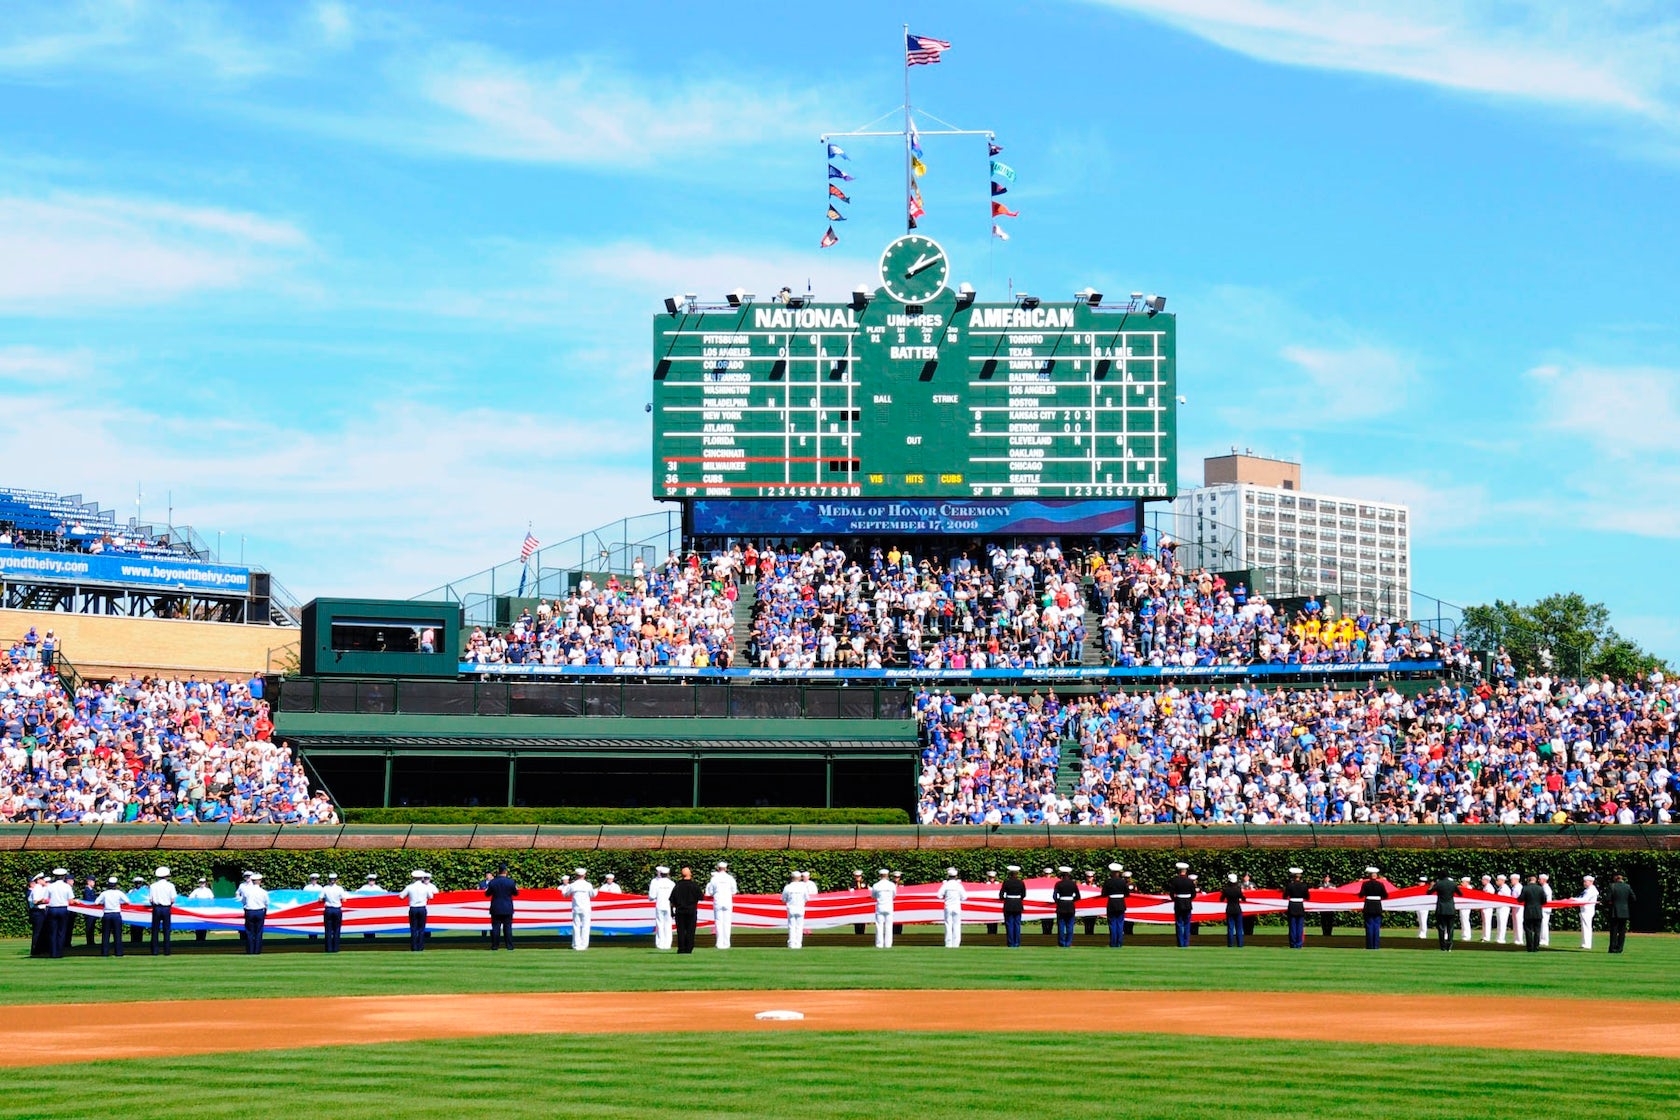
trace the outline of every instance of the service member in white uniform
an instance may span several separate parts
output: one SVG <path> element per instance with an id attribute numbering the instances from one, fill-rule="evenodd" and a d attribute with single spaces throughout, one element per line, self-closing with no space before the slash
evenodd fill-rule
<path id="1" fill-rule="evenodd" d="M 262 886 L 262 874 L 253 872 L 235 893 L 243 907 L 246 948 L 247 955 L 260 955 L 269 900 L 268 892 Z"/>
<path id="2" fill-rule="evenodd" d="M 1430 910 L 1426 907 L 1418 909 L 1419 933 L 1419 938 L 1427 938 Z M 1427 887 L 1432 883 L 1428 876 L 1423 876 L 1418 879 L 1420 885 Z"/>
<path id="3" fill-rule="evenodd" d="M 942 903 L 945 939 L 944 944 L 946 948 L 960 948 L 962 929 L 962 909 L 969 896 L 956 868 L 949 866 L 945 879 L 935 893 Z"/>
<path id="4" fill-rule="evenodd" d="M 731 936 L 733 900 L 738 891 L 737 881 L 730 872 L 726 861 L 719 861 L 704 891 L 704 895 L 713 899 L 715 947 L 725 951 L 731 947 Z"/>
<path id="5" fill-rule="evenodd" d="M 410 947 L 413 952 L 423 951 L 428 914 L 428 902 L 437 891 L 430 884 L 424 871 L 417 869 L 411 872 L 411 881 L 397 893 L 408 902 L 408 920 L 411 943 Z"/>
<path id="6" fill-rule="evenodd" d="M 1496 941 L 1500 944 L 1507 944 L 1510 915 L 1510 906 L 1502 905 L 1495 910 L 1496 928 Z M 1496 878 L 1495 894 L 1505 898 L 1511 897 L 1509 886 L 1509 877 L 1502 872 Z"/>
<path id="7" fill-rule="evenodd" d="M 802 949 L 806 906 L 808 894 L 799 870 L 795 870 L 790 873 L 790 880 L 785 886 L 781 895 L 787 913 L 787 946 L 791 949 Z"/>
<path id="8" fill-rule="evenodd" d="M 1513 941 L 1519 944 L 1522 940 L 1521 925 L 1522 918 L 1520 908 L 1511 906 L 1510 913 Z M 1522 878 L 1520 874 L 1514 873 L 1509 875 L 1507 891 L 1508 897 L 1514 900 L 1520 897 L 1522 885 Z"/>
<path id="9" fill-rule="evenodd" d="M 170 878 L 170 870 L 166 865 L 156 868 L 155 878 L 150 887 L 151 917 L 150 938 L 151 956 L 159 955 L 159 935 L 162 934 L 162 955 L 171 955 L 172 926 L 172 908 L 179 895 Z"/>
<path id="10" fill-rule="evenodd" d="M 597 890 L 597 895 L 606 894 L 619 894 L 623 893 L 621 887 L 617 884 L 614 873 L 609 872 L 604 875 L 603 880 Z"/>
<path id="11" fill-rule="evenodd" d="M 561 893 L 570 897 L 572 905 L 572 948 L 577 951 L 588 950 L 592 915 L 592 901 L 598 892 L 588 879 L 586 868 L 575 868 L 572 878 L 561 888 Z"/>
<path id="12" fill-rule="evenodd" d="M 1593 925 L 1598 897 L 1598 893 L 1594 876 L 1588 875 L 1583 877 L 1583 890 L 1579 897 L 1581 904 L 1579 911 L 1581 935 L 1581 949 L 1586 950 L 1592 949 Z"/>
<path id="13" fill-rule="evenodd" d="M 1467 944 L 1473 941 L 1471 914 L 1471 910 L 1462 905 L 1457 908 L 1460 920 L 1460 937 Z M 1460 881 L 1460 887 L 1465 891 L 1472 889 L 1472 882 L 1469 876 L 1463 876 Z"/>
<path id="14" fill-rule="evenodd" d="M 891 949 L 893 936 L 892 918 L 897 887 L 891 878 L 889 870 L 883 868 L 878 870 L 878 880 L 868 889 L 874 901 L 875 947 L 879 949 Z"/>
<path id="15" fill-rule="evenodd" d="M 675 883 L 669 876 L 669 866 L 661 865 L 655 868 L 655 878 L 650 882 L 647 894 L 654 906 L 654 924 L 655 946 L 659 951 L 672 949 L 673 917 L 670 899 Z"/>
<path id="16" fill-rule="evenodd" d="M 124 956 L 122 921 L 122 905 L 127 899 L 126 895 L 120 888 L 120 879 L 113 875 L 108 878 L 106 889 L 98 895 L 97 902 L 101 908 L 100 928 L 101 932 L 100 946 L 102 958 L 111 955 L 113 944 L 117 958 Z"/>
<path id="17" fill-rule="evenodd" d="M 69 907 L 75 896 L 74 886 L 70 881 L 70 872 L 64 868 L 54 868 L 52 879 L 46 884 L 46 904 L 50 957 L 61 958 L 68 946 L 71 923 Z"/>
<path id="18" fill-rule="evenodd" d="M 1551 909 L 1544 909 L 1541 916 L 1540 945 L 1544 947 L 1549 947 L 1550 924 L 1552 913 Z M 1538 881 L 1549 904 L 1553 900 L 1553 892 L 1549 882 L 1549 875 L 1541 872 L 1538 876 Z"/>
<path id="19" fill-rule="evenodd" d="M 192 902 L 202 902 L 214 899 L 214 894 L 209 885 L 207 877 L 201 876 L 194 887 L 185 897 Z M 194 930 L 194 938 L 196 942 L 203 942 L 207 940 L 208 931 L 204 929 Z"/>

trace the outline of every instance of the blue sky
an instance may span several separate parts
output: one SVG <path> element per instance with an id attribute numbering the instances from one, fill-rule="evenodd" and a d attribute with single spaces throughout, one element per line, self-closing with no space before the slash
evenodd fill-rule
<path id="1" fill-rule="evenodd" d="M 899 218 L 896 153 L 885 141 L 851 143 L 854 203 L 839 247 L 819 252 L 825 174 L 818 134 L 860 126 L 900 103 L 899 7 L 757 7 L 526 5 L 133 3 L 0 3 L 0 424 L 10 484 L 68 489 L 159 518 L 171 493 L 177 519 L 236 542 L 298 592 L 414 593 L 514 555 L 528 520 L 545 541 L 649 508 L 646 319 L 665 294 L 805 285 L 835 297 L 865 278 Z M 1307 488 L 1411 503 L 1417 589 L 1458 604 L 1576 589 L 1610 605 L 1622 630 L 1672 659 L 1680 656 L 1680 609 L 1664 575 L 1680 567 L 1680 205 L 1680 24 L 1670 7 L 1634 0 L 1591 11 L 1554 4 L 1204 0 L 1005 4 L 917 4 L 913 30 L 954 41 L 944 63 L 914 71 L 915 103 L 960 127 L 994 129 L 1019 177 L 1009 243 L 989 238 L 984 150 L 974 141 L 929 138 L 925 225 L 985 297 L 1015 288 L 1058 297 L 1081 288 L 1161 291 L 1180 317 L 1182 482 L 1199 482 L 1201 457 L 1236 444 L 1304 460 Z"/>

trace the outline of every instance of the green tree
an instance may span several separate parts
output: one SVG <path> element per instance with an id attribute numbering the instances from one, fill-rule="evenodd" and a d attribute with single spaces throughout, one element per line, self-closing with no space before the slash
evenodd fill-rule
<path id="1" fill-rule="evenodd" d="M 1571 676 L 1607 674 L 1621 680 L 1648 674 L 1653 668 L 1667 670 L 1666 662 L 1618 634 L 1611 625 L 1609 611 L 1603 604 L 1589 602 L 1580 594 L 1571 592 L 1547 596 L 1527 605 L 1501 600 L 1464 610 L 1464 635 L 1469 646 L 1489 650 L 1504 647 L 1519 673 L 1550 672 Z"/>

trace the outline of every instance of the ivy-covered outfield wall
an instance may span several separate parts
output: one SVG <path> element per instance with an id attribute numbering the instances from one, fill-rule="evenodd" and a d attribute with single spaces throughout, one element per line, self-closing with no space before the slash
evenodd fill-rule
<path id="1" fill-rule="evenodd" d="M 0 897 L 0 935 L 21 936 L 28 932 L 23 893 L 30 874 L 63 865 L 77 877 L 120 875 L 125 887 L 133 874 L 149 876 L 160 861 L 168 864 L 183 893 L 200 875 L 228 881 L 245 869 L 261 871 L 270 889 L 300 888 L 309 874 L 336 871 L 347 884 L 358 884 L 372 871 L 388 886 L 401 886 L 414 868 L 425 867 L 443 890 L 471 889 L 486 871 L 505 859 L 517 881 L 528 886 L 552 887 L 579 865 L 596 879 L 610 871 L 627 890 L 643 890 L 655 864 L 694 866 L 698 874 L 726 858 L 745 893 L 779 893 L 791 868 L 809 869 L 821 890 L 849 887 L 854 868 L 871 877 L 880 866 L 902 871 L 909 882 L 937 881 L 953 865 L 971 882 L 1014 862 L 1034 876 L 1047 866 L 1066 863 L 1081 871 L 1119 861 L 1132 870 L 1138 889 L 1159 893 L 1177 860 L 1186 860 L 1210 890 L 1229 872 L 1248 873 L 1259 887 L 1280 887 L 1290 866 L 1300 865 L 1313 884 L 1327 871 L 1338 883 L 1355 879 L 1374 863 L 1390 881 L 1407 886 L 1422 876 L 1469 876 L 1479 886 L 1481 874 L 1548 872 L 1555 892 L 1563 898 L 1578 893 L 1584 873 L 1596 875 L 1602 893 L 1612 873 L 1624 873 L 1641 898 L 1635 929 L 1680 932 L 1680 852 L 1611 850 L 1372 850 L 1368 848 L 1216 849 L 1103 849 L 787 850 L 630 850 L 411 850 L 385 849 L 0 852 L 0 880 L 9 886 Z M 1606 922 L 1602 905 L 1597 922 Z"/>

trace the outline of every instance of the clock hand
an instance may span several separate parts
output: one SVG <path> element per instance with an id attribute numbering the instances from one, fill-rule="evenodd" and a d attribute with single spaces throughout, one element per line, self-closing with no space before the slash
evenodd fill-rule
<path id="1" fill-rule="evenodd" d="M 905 272 L 905 278 L 909 278 L 937 263 L 939 259 L 937 255 L 922 254 Z"/>

